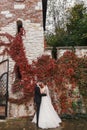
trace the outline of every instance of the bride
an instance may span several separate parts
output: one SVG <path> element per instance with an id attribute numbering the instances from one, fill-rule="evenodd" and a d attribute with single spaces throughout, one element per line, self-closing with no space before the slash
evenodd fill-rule
<path id="1" fill-rule="evenodd" d="M 55 128 L 61 125 L 59 124 L 62 122 L 60 118 L 54 108 L 51 102 L 51 99 L 49 94 L 49 90 L 46 84 L 42 84 L 40 87 L 40 92 L 42 93 L 46 93 L 47 96 L 42 97 L 41 105 L 40 106 L 39 121 L 39 127 L 43 129 L 51 128 Z M 32 122 L 36 123 L 36 113 L 32 121 Z"/>

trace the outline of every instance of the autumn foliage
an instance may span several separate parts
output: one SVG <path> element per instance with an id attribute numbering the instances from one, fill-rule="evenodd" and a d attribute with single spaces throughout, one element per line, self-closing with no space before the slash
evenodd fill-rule
<path id="1" fill-rule="evenodd" d="M 32 64 L 29 64 L 29 62 L 26 57 L 25 51 L 22 38 L 23 33 L 19 33 L 14 37 L 8 34 L 0 34 L 0 36 L 3 36 L 7 38 L 9 42 L 8 44 L 2 41 L 0 41 L 0 46 L 4 46 L 5 48 L 2 54 L 0 55 L 4 55 L 6 51 L 14 61 L 15 63 L 14 69 L 15 77 L 14 83 L 12 85 L 12 90 L 13 94 L 20 93 L 21 91 L 23 95 L 21 98 L 17 99 L 10 99 L 9 101 L 20 104 L 22 103 L 22 104 L 29 101 L 29 97 L 30 98 L 33 96 L 34 88 L 35 85 L 38 80 L 45 81 L 46 81 L 49 87 L 54 107 L 58 112 L 62 114 L 67 113 L 74 113 L 75 111 L 75 107 L 78 107 L 78 103 L 77 103 L 80 98 L 80 93 L 78 92 L 77 91 L 78 87 L 82 89 L 82 85 L 84 85 L 86 88 L 85 81 L 87 84 L 86 77 L 86 73 L 84 69 L 87 65 L 87 57 L 83 58 L 79 58 L 71 51 L 67 51 L 57 60 L 52 59 L 50 56 L 46 55 L 42 55 L 42 56 L 37 58 L 37 61 L 33 61 Z M 55 97 L 56 95 L 56 100 L 54 103 Z M 77 93 L 75 94 L 76 91 Z"/>

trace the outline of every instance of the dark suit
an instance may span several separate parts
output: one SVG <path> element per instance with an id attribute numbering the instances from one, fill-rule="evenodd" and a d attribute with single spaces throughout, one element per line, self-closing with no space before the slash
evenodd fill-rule
<path id="1" fill-rule="evenodd" d="M 37 120 L 36 118 L 37 124 L 38 127 L 39 114 L 40 106 L 41 102 L 41 98 L 42 96 L 46 96 L 46 94 L 42 94 L 40 93 L 40 89 L 36 84 L 35 89 L 34 102 L 35 102 L 37 109 L 36 116 Z"/>

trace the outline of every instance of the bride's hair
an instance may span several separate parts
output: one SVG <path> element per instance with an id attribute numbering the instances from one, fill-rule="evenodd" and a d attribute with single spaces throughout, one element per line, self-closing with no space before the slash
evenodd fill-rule
<path id="1" fill-rule="evenodd" d="M 47 85 L 47 82 L 45 81 L 42 83 L 45 85 Z"/>

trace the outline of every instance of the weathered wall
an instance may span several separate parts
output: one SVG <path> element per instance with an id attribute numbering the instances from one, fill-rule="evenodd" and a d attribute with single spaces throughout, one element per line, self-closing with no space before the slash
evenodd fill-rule
<path id="1" fill-rule="evenodd" d="M 0 1 L 0 31 L 3 32 L 7 32 L 13 35 L 13 36 L 15 35 L 17 31 L 17 27 L 16 22 L 17 20 L 21 20 L 23 24 L 24 30 L 25 28 L 26 34 L 24 38 L 23 37 L 24 41 L 24 45 L 26 49 L 26 54 L 29 59 L 30 60 L 35 59 L 40 55 L 43 53 L 43 48 L 44 50 L 43 46 L 44 46 L 43 42 L 44 42 L 42 22 L 43 21 L 42 16 L 42 4 L 41 0 L 33 0 L 33 2 L 28 0 L 24 0 L 24 2 L 15 2 L 15 0 L 2 0 L 4 1 Z"/>
<path id="2" fill-rule="evenodd" d="M 14 37 L 17 32 L 17 26 L 16 22 L 19 20 L 21 20 L 26 33 L 26 34 L 23 38 L 24 47 L 25 47 L 26 56 L 28 59 L 30 63 L 32 60 L 36 60 L 37 58 L 38 57 L 43 54 L 44 48 L 44 42 L 43 23 L 42 6 L 42 1 L 40 0 L 25 0 L 22 2 L 16 2 L 16 0 L 0 0 L 0 33 L 6 33 L 6 32 L 12 35 Z M 22 105 L 19 106 L 12 104 L 9 103 L 8 108 L 8 117 L 11 117 L 26 116 L 31 114 L 35 111 L 32 112 L 33 109 L 31 108 L 32 104 L 28 105 L 29 106 L 29 110 L 30 111 L 26 112 L 26 106 L 22 106 Z M 9 60 L 9 97 L 12 97 L 17 98 L 17 95 L 13 95 L 11 91 L 11 85 L 12 83 L 14 78 L 13 78 L 11 73 L 13 69 L 14 65 L 14 61 L 7 55 L 4 57 L 0 57 L 0 61 L 1 61 L 8 58 Z M 1 53 L 3 48 L 4 47 L 0 48 L 0 53 Z M 3 39 L 4 41 L 7 39 Z"/>
<path id="3" fill-rule="evenodd" d="M 57 58 L 60 58 L 63 54 L 64 52 L 69 51 L 73 51 L 71 50 L 75 49 L 75 53 L 78 57 L 82 57 L 87 56 L 87 47 L 85 46 L 77 46 L 74 48 L 73 49 L 71 45 L 70 47 L 57 47 Z M 51 52 L 52 54 L 52 47 L 47 47 L 44 52 L 45 55 L 49 55 L 52 56 Z"/>
<path id="4" fill-rule="evenodd" d="M 25 47 L 26 53 L 26 55 L 30 62 L 35 59 L 39 56 L 43 54 L 43 53 L 46 54 L 51 55 L 51 50 L 46 50 L 44 53 L 44 39 L 42 21 L 43 21 L 42 16 L 42 1 L 40 0 L 25 0 L 22 2 L 14 2 L 17 0 L 0 0 L 0 34 L 1 32 L 5 33 L 6 32 L 14 36 L 16 36 L 15 35 L 17 31 L 17 27 L 16 22 L 17 20 L 21 20 L 23 24 L 23 26 L 26 32 L 26 34 L 23 38 L 23 42 Z M 31 102 L 26 106 L 22 105 L 18 105 L 9 103 L 8 106 L 8 117 L 14 117 L 25 116 L 32 115 L 34 112 L 33 105 Z M 11 58 L 8 55 L 4 57 L 0 57 L 0 61 L 1 61 L 8 58 L 9 60 L 9 96 L 11 97 L 18 98 L 16 97 L 20 95 L 13 95 L 11 91 L 11 84 L 13 80 L 11 73 L 13 69 L 14 63 Z M 64 49 L 60 48 L 58 51 L 58 57 L 63 54 L 63 52 L 67 50 L 68 49 Z M 83 51 L 77 49 L 77 53 L 79 53 L 79 51 L 83 53 L 84 49 Z M 0 48 L 0 53 L 2 50 L 2 48 Z M 27 111 L 27 106 L 29 109 L 29 111 Z M 85 52 L 86 53 L 87 55 L 87 52 Z"/>

